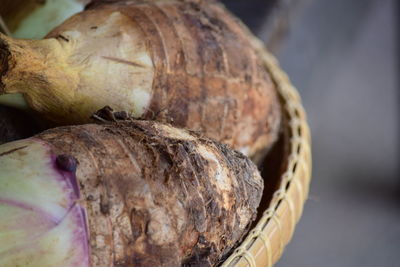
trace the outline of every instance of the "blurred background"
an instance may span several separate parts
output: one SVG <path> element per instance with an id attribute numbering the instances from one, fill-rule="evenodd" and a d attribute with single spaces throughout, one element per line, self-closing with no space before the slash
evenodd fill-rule
<path id="1" fill-rule="evenodd" d="M 293 238 L 276 266 L 281 267 L 338 267 L 353 267 L 400 266 L 400 202 L 399 145 L 400 99 L 398 71 L 399 64 L 398 45 L 399 15 L 396 0 L 334 0 L 260 1 L 238 0 L 225 2 L 233 12 L 240 16 L 268 45 L 278 58 L 282 66 L 300 92 L 311 125 L 313 148 L 313 177 L 309 199 Z"/>

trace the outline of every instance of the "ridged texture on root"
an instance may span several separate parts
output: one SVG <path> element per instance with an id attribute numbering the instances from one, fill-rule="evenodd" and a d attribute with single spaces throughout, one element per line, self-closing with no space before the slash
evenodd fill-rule
<path id="1" fill-rule="evenodd" d="M 254 164 L 240 153 L 230 150 L 226 146 L 201 138 L 194 134 L 165 125 L 146 121 L 133 121 L 114 124 L 67 127 L 51 130 L 39 135 L 39 138 L 53 145 L 55 154 L 66 154 L 74 157 L 78 160 L 77 178 L 80 184 L 81 204 L 87 211 L 92 266 L 178 266 L 182 264 L 190 266 L 211 265 L 219 260 L 242 238 L 255 216 L 262 194 L 263 182 Z"/>
<path id="2" fill-rule="evenodd" d="M 280 110 L 274 87 L 260 57 L 252 47 L 247 29 L 222 7 L 213 1 L 176 1 L 172 0 L 152 1 L 122 1 L 96 1 L 88 10 L 112 7 L 106 2 L 114 2 L 113 8 L 130 17 L 140 26 L 149 45 L 155 68 L 152 102 L 145 118 L 152 118 L 156 112 L 156 119 L 205 133 L 209 137 L 231 145 L 248 155 L 252 155 L 275 141 L 280 123 Z"/>

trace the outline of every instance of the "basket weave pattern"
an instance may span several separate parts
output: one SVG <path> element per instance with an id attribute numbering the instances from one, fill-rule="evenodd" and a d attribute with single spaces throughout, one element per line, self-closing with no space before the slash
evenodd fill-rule
<path id="1" fill-rule="evenodd" d="M 277 61 L 274 57 L 264 50 L 263 45 L 258 40 L 254 40 L 254 45 L 260 49 L 263 59 L 272 79 L 275 84 L 281 99 L 285 118 L 283 127 L 288 133 L 288 150 L 287 167 L 282 175 L 279 185 L 279 189 L 275 191 L 272 199 L 268 207 L 263 213 L 264 214 L 242 243 L 222 265 L 223 267 L 262 266 L 270 267 L 279 260 L 287 243 L 289 242 L 292 236 L 296 225 L 301 216 L 304 203 L 308 195 L 308 191 L 311 175 L 311 167 L 310 132 L 307 124 L 305 112 L 301 104 L 301 100 L 296 90 L 291 84 L 288 77 L 280 68 Z"/>

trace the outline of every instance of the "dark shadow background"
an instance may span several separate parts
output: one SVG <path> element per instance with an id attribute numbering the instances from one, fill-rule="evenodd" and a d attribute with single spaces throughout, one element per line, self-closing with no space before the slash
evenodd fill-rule
<path id="1" fill-rule="evenodd" d="M 303 0 L 303 5 L 290 16 L 288 30 L 275 53 L 302 96 L 312 130 L 313 146 L 313 177 L 309 199 L 292 241 L 287 248 L 277 267 L 353 267 L 400 266 L 400 230 L 399 113 L 400 102 L 398 70 L 399 55 L 398 50 L 399 11 L 396 0 Z M 231 10 L 238 15 L 263 39 L 267 39 L 265 34 L 269 29 L 265 22 L 271 14 L 269 4 L 276 1 L 239 0 L 226 2 Z"/>

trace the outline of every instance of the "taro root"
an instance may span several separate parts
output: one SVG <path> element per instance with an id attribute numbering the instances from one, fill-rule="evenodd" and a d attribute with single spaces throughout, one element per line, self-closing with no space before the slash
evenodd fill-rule
<path id="1" fill-rule="evenodd" d="M 22 93 L 28 105 L 48 120 L 58 124 L 84 124 L 92 113 L 107 104 L 116 110 L 127 110 L 134 118 L 148 119 L 171 123 L 175 126 L 194 130 L 252 156 L 267 149 L 276 139 L 280 121 L 280 110 L 274 86 L 260 56 L 260 51 L 253 47 L 251 40 L 254 36 L 233 16 L 218 3 L 204 0 L 112 1 L 99 0 L 89 4 L 84 11 L 75 15 L 56 28 L 43 40 L 20 40 L 0 35 L 0 94 Z"/>
<path id="2" fill-rule="evenodd" d="M 200 137 L 196 134 L 153 121 L 131 121 L 63 127 L 49 130 L 32 138 L 0 145 L 0 266 L 75 266 L 198 266 L 213 265 L 224 257 L 244 235 L 255 215 L 262 195 L 263 183 L 255 165 L 241 153 L 230 150 L 227 146 Z"/>

